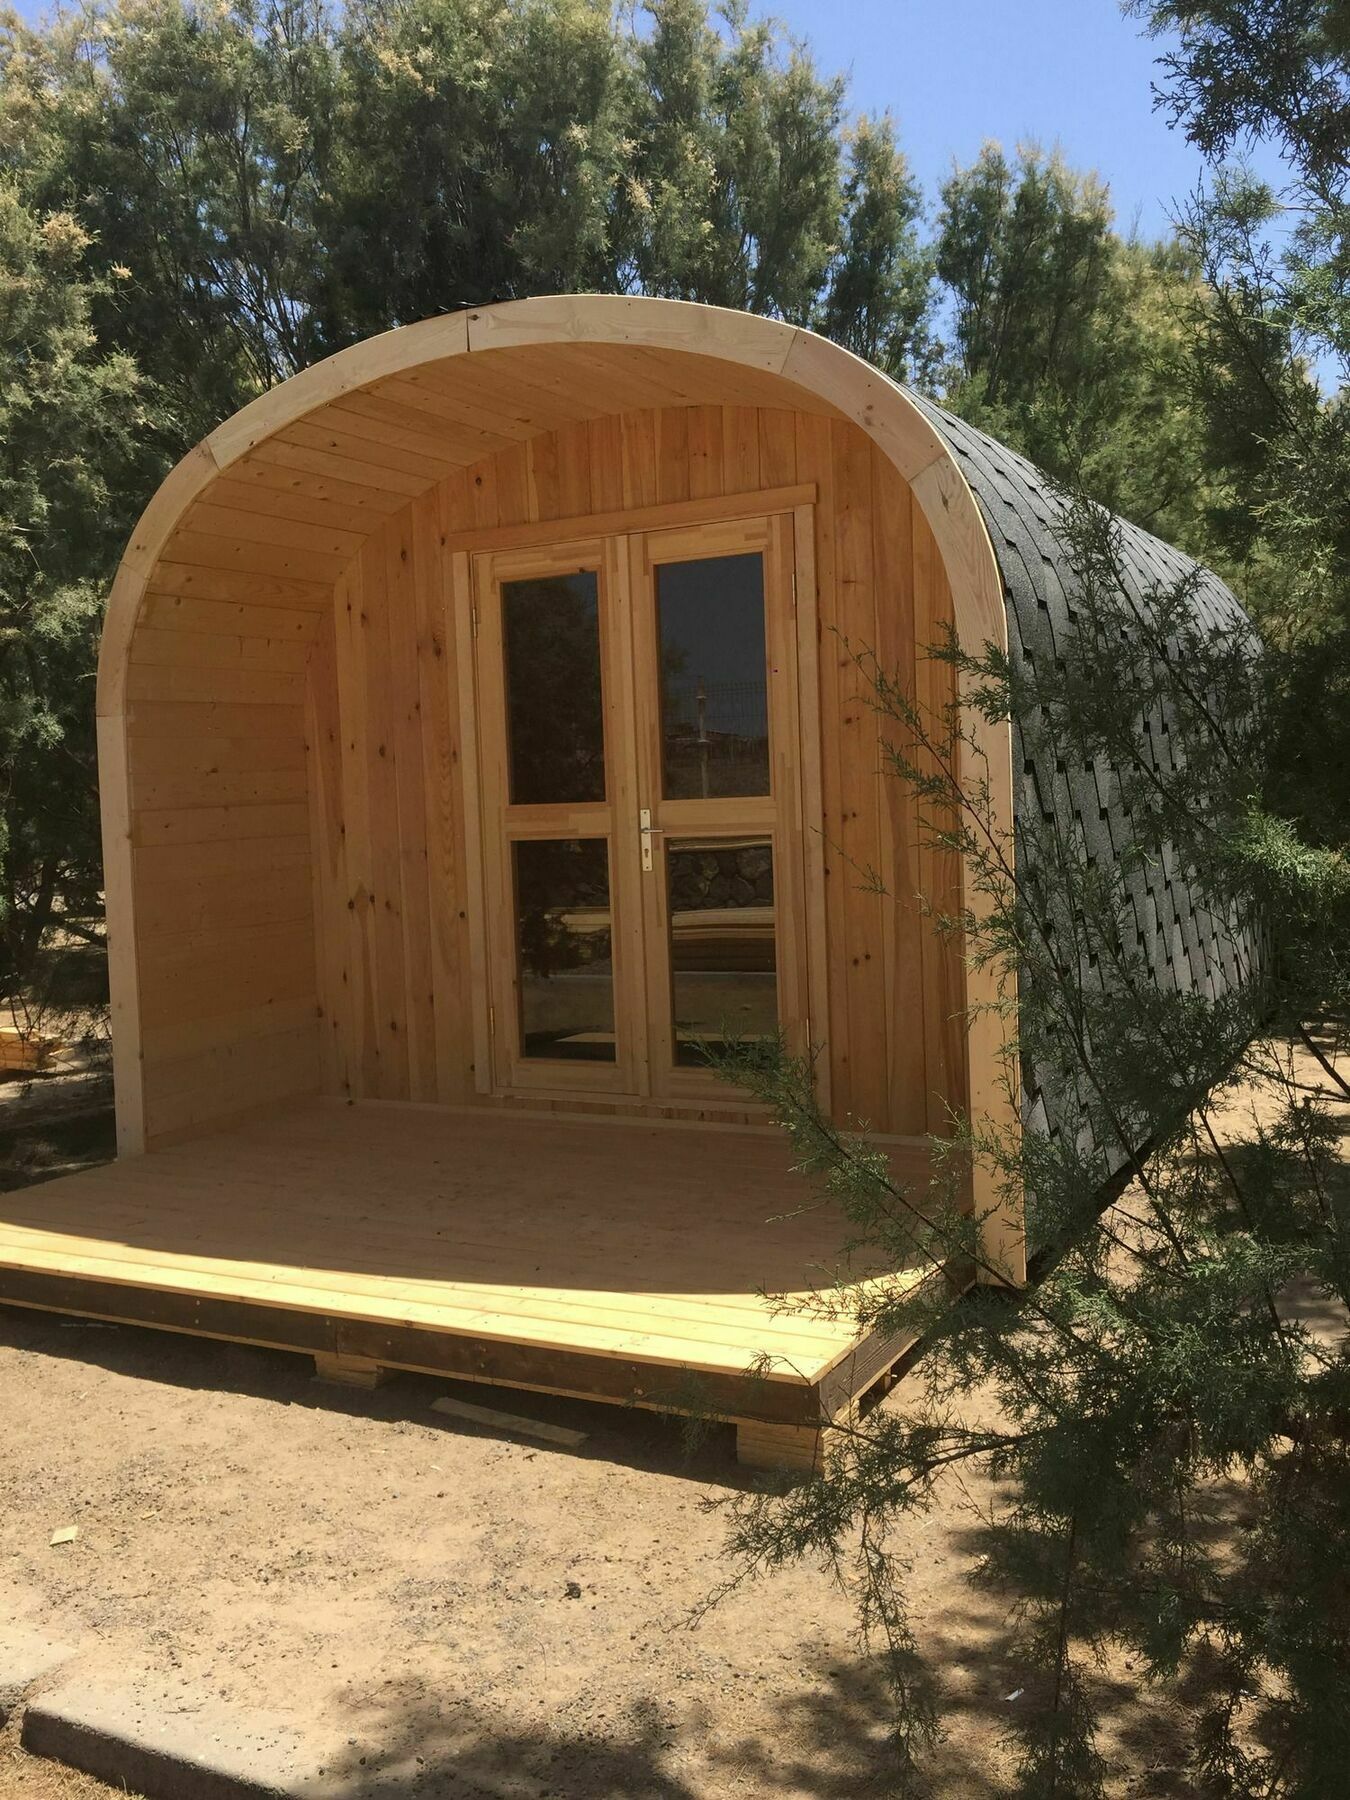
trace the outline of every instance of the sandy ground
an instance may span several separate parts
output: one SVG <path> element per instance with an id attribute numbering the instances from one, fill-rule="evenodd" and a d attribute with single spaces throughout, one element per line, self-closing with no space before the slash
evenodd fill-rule
<path id="1" fill-rule="evenodd" d="M 421 1756 L 425 1792 L 498 1796 L 861 1796 L 889 1790 L 881 1684 L 852 1641 L 852 1609 L 820 1571 L 800 1568 L 738 1593 L 691 1630 L 689 1612 L 725 1575 L 721 1520 L 702 1505 L 741 1481 L 726 1432 L 687 1459 L 669 1422 L 633 1412 L 522 1398 L 521 1407 L 592 1431 L 579 1453 L 505 1440 L 427 1411 L 446 1384 L 406 1376 L 374 1394 L 349 1395 L 314 1382 L 299 1358 L 124 1329 L 99 1331 L 13 1310 L 0 1315 L 0 1385 L 7 1452 L 0 1480 L 0 1566 L 10 1613 L 26 1624 L 97 1640 L 91 1663 L 118 1675 L 130 1664 L 233 1704 L 327 1722 L 372 1792 L 406 1793 L 405 1761 Z M 946 1793 L 982 1794 L 1003 1695 L 1019 1684 L 998 1646 L 999 1611 L 959 1589 L 969 1525 L 935 1518 L 914 1545 L 942 1656 L 971 1704 L 954 1764 L 976 1762 Z M 52 1549 L 51 1531 L 77 1522 L 78 1541 Z"/>
<path id="2" fill-rule="evenodd" d="M 798 1567 L 738 1591 L 692 1627 L 692 1611 L 728 1574 L 717 1502 L 749 1479 L 734 1462 L 729 1428 L 687 1452 L 677 1426 L 653 1415 L 402 1376 L 373 1394 L 318 1385 L 301 1357 L 0 1308 L 0 1616 L 89 1643 L 88 1666 L 116 1677 L 139 1667 L 193 1695 L 316 1722 L 363 1795 L 481 1796 L 505 1800 L 702 1800 L 771 1795 L 786 1800 L 864 1800 L 893 1791 L 882 1682 L 854 1639 L 853 1609 L 822 1569 Z M 979 1492 L 951 1484 L 908 1541 L 922 1647 L 941 1672 L 950 1733 L 932 1774 L 940 1800 L 994 1795 L 1007 1768 L 999 1739 L 1026 1678 L 1009 1649 L 1002 1601 L 970 1583 L 980 1554 Z M 1188 1794 L 1168 1711 L 1123 1665 L 1107 1671 L 1114 1796 Z M 591 1434 L 578 1452 L 512 1440 L 428 1410 L 444 1391 L 580 1427 Z M 106 1791 L 17 1760 L 0 1738 L 0 1800 L 90 1800 Z M 53 1529 L 78 1523 L 76 1543 L 50 1547 Z"/>

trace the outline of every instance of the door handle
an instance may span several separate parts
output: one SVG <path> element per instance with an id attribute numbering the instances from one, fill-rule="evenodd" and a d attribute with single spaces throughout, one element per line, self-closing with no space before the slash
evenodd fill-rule
<path id="1" fill-rule="evenodd" d="M 654 868 L 653 839 L 658 836 L 664 835 L 663 831 L 652 824 L 652 813 L 650 808 L 642 808 L 639 814 L 639 830 L 641 850 L 641 866 L 643 872 L 653 872 Z"/>

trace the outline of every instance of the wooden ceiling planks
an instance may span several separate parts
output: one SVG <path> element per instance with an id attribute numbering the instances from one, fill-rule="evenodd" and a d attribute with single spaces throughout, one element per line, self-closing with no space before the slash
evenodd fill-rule
<path id="1" fill-rule="evenodd" d="M 262 630 L 267 639 L 288 639 L 298 645 L 308 645 L 313 629 L 313 613 L 298 607 L 268 606 L 265 618 L 259 619 L 251 603 L 199 599 L 179 593 L 149 592 L 142 608 L 141 623 L 131 650 L 131 661 L 139 656 L 139 640 L 144 635 L 172 633 L 180 646 L 194 632 L 210 635 L 231 634 L 236 637 Z"/>
<path id="2" fill-rule="evenodd" d="M 480 444 L 485 447 L 473 454 L 492 454 L 510 442 L 526 440 L 537 430 L 528 408 L 511 403 L 505 395 L 483 399 L 472 397 L 468 388 L 434 370 L 410 370 L 402 376 L 389 377 L 364 391 L 365 397 L 397 405 L 439 421 L 445 429 L 448 443 L 461 431 L 465 445 Z"/>
<path id="3" fill-rule="evenodd" d="M 500 420 L 490 421 L 486 409 L 481 415 L 469 407 L 437 402 L 436 396 L 423 390 L 414 390 L 415 399 L 395 383 L 385 382 L 376 389 L 344 396 L 340 410 L 345 418 L 408 434 L 402 441 L 414 448 L 423 443 L 435 445 L 439 456 L 458 462 L 492 454 L 518 439 L 524 428 L 506 430 Z M 326 408 L 325 418 L 338 409 Z"/>
<path id="4" fill-rule="evenodd" d="M 232 506 L 221 503 L 222 498 L 214 487 L 208 499 L 199 502 L 185 515 L 184 526 L 187 531 L 265 546 L 313 552 L 320 556 L 339 558 L 343 567 L 367 539 L 369 532 L 329 523 L 316 524 L 284 515 L 268 509 L 256 510 L 247 503 L 251 497 L 246 492 L 243 505 Z"/>
<path id="5" fill-rule="evenodd" d="M 305 503 L 335 508 L 342 516 L 378 521 L 405 504 L 405 495 L 382 487 L 378 489 L 325 474 L 317 474 L 253 453 L 228 467 L 216 480 L 234 490 L 243 486 L 258 494 L 258 509 L 265 509 L 276 501 L 285 503 L 289 498 L 300 506 L 293 516 L 303 517 Z"/>
<path id="6" fill-rule="evenodd" d="M 316 476 L 330 477 L 369 491 L 373 496 L 382 493 L 401 496 L 401 504 L 417 497 L 430 484 L 430 480 L 379 464 L 358 453 L 351 455 L 329 448 L 316 448 L 284 432 L 256 446 L 248 454 L 248 458 Z"/>
<path id="7" fill-rule="evenodd" d="M 171 562 L 207 570 L 308 582 L 328 590 L 351 558 L 336 552 L 327 554 L 284 544 L 269 545 L 244 542 L 236 537 L 192 530 L 186 523 L 174 532 L 165 549 Z"/>
<path id="8" fill-rule="evenodd" d="M 347 386 L 306 414 L 287 420 L 275 408 L 273 431 L 263 436 L 266 413 L 254 414 L 247 444 L 241 431 L 215 433 L 210 443 L 217 456 L 238 452 L 179 519 L 146 581 L 147 602 L 157 602 L 152 630 L 233 633 L 267 643 L 278 635 L 268 615 L 286 613 L 285 634 L 308 642 L 342 572 L 381 523 L 430 489 L 504 449 L 629 412 L 676 406 L 782 403 L 782 378 L 767 367 L 642 343 L 495 344 L 479 350 L 380 375 L 367 386 Z M 810 409 L 835 413 L 834 403 L 807 398 Z M 162 654 L 132 658 L 168 668 L 170 659 Z M 167 677 L 165 686 L 177 695 L 182 679 Z"/>
<path id="9" fill-rule="evenodd" d="M 400 509 L 403 497 L 384 494 L 372 496 L 368 490 L 305 475 L 261 462 L 236 464 L 212 486 L 209 503 L 296 522 L 356 531 L 366 537 L 392 512 Z"/>

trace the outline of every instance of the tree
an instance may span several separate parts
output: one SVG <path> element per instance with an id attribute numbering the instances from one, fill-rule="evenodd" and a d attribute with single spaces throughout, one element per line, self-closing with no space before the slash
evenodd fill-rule
<path id="1" fill-rule="evenodd" d="M 946 1470 L 977 1461 L 998 1478 L 1005 1500 L 986 1523 L 988 1570 L 1017 1605 L 1030 1706 L 1016 1716 L 1021 1795 L 1083 1797 L 1103 1791 L 1095 1660 L 1124 1652 L 1190 1722 L 1192 1784 L 1203 1793 L 1324 1800 L 1343 1789 L 1350 1745 L 1341 1693 L 1350 1670 L 1350 1432 L 1347 1428 L 1350 1207 L 1332 1118 L 1292 1074 L 1284 1034 L 1300 1037 L 1329 1092 L 1350 1098 L 1333 1053 L 1350 998 L 1345 520 L 1346 9 L 1332 0 L 1137 0 L 1152 29 L 1180 31 L 1162 101 L 1208 155 L 1223 156 L 1246 134 L 1270 136 L 1286 156 L 1297 225 L 1278 252 L 1266 242 L 1277 200 L 1238 168 L 1220 168 L 1183 218 L 1167 358 L 1148 363 L 1180 430 L 1197 430 L 1212 481 L 1202 519 L 1239 569 L 1268 641 L 1259 662 L 1247 627 L 1199 631 L 1187 577 L 1139 599 L 1123 578 L 1114 524 L 1084 494 L 1064 503 L 1058 527 L 1075 569 L 1075 632 L 1052 659 L 936 652 L 961 666 L 981 710 L 1014 718 L 1027 750 L 1069 768 L 1102 761 L 1118 770 L 1133 829 L 1116 865 L 1101 867 L 1075 828 L 1023 818 L 1021 859 L 984 814 L 974 741 L 961 715 L 922 716 L 884 669 L 872 668 L 876 700 L 895 730 L 894 772 L 915 786 L 937 839 L 968 856 L 990 911 L 949 921 L 968 953 L 1016 974 L 1020 1060 L 1074 1096 L 1083 1131 L 1005 1141 L 967 1120 L 956 1141 L 1014 1195 L 1026 1194 L 1039 1280 L 1015 1296 L 988 1284 L 964 1304 L 902 1284 L 866 1308 L 867 1323 L 924 1331 L 921 1393 L 905 1414 L 862 1421 L 825 1477 L 779 1500 L 760 1496 L 733 1508 L 732 1545 L 747 1569 L 810 1553 L 844 1557 L 896 1683 L 903 1767 L 915 1776 L 936 1717 L 905 1609 L 902 1524 Z M 1110 256 L 1093 196 L 1039 177 L 1024 193 L 992 152 L 947 192 L 938 269 L 955 288 L 963 366 L 956 402 L 1032 440 L 1046 393 L 1123 392 L 1101 330 L 1064 316 L 1064 271 L 1077 269 L 1088 319 L 1118 318 L 1130 261 Z M 951 1185 L 901 1193 L 867 1144 L 832 1130 L 812 1106 L 808 1066 L 753 1053 L 734 1066 L 780 1111 L 801 1159 L 842 1198 L 858 1240 L 889 1267 L 981 1264 L 981 1244 Z M 1236 993 L 1161 992 L 1133 949 L 1130 871 L 1157 859 L 1180 870 L 1236 956 L 1267 932 L 1269 951 Z M 1256 1079 L 1264 1107 L 1243 1131 L 1220 1115 L 1235 1083 Z M 1161 706 L 1186 756 L 1159 763 L 1142 725 Z M 1288 1304 L 1293 1283 L 1343 1327 L 1314 1337 Z M 1121 1159 L 1133 1180 L 1122 1202 L 1102 1211 L 1107 1173 Z M 1085 466 L 1105 441 L 1087 432 Z M 820 1304 L 848 1305 L 847 1283 Z"/>
<path id="2" fill-rule="evenodd" d="M 261 390 L 358 338 L 459 305 L 548 291 L 646 289 L 811 320 L 828 300 L 836 329 L 877 344 L 897 369 L 923 337 L 926 295 L 911 235 L 917 207 L 887 129 L 863 127 L 854 145 L 845 222 L 841 178 L 842 83 L 821 78 L 805 51 L 734 5 L 713 17 L 705 0 L 655 0 L 646 22 L 616 19 L 608 0 L 359 0 L 337 12 L 317 0 L 98 0 L 37 30 L 0 14 L 0 160 L 14 291 L 28 298 L 5 322 L 9 548 L 5 565 L 7 857 L 10 980 L 26 969 L 60 889 L 87 898 L 96 876 L 92 693 L 97 607 L 137 513 L 167 464 Z"/>
<path id="3" fill-rule="evenodd" d="M 154 395 L 126 353 L 101 351 L 90 323 L 95 305 L 110 301 L 109 283 L 90 279 L 84 267 L 89 237 L 67 213 L 39 215 L 24 205 L 10 183 L 0 180 L 0 629 L 0 997 L 12 1002 L 29 981 L 42 936 L 62 910 L 95 905 L 100 883 L 97 804 L 93 778 L 93 667 L 102 596 L 98 577 L 109 562 L 138 489 L 151 477 L 141 436 L 154 422 Z"/>
<path id="4" fill-rule="evenodd" d="M 1221 0 L 1133 0 L 1129 8 L 1154 35 L 1177 34 L 1162 60 L 1164 82 L 1156 100 L 1215 165 L 1179 220 L 1180 232 L 1204 274 L 1213 302 L 1188 344 L 1188 384 L 1206 423 L 1210 463 L 1228 472 L 1234 503 L 1217 521 L 1230 556 L 1241 564 L 1244 591 L 1265 636 L 1270 753 L 1265 782 L 1267 811 L 1293 825 L 1310 844 L 1346 855 L 1350 839 L 1350 268 L 1346 237 L 1350 208 L 1350 19 L 1341 0 L 1263 0 L 1253 7 Z M 1345 1013 L 1345 947 L 1331 954 L 1296 928 L 1281 951 L 1309 993 L 1320 989 L 1329 1014 Z M 1252 177 L 1239 152 L 1258 139 L 1278 149 L 1284 174 L 1278 190 Z"/>
<path id="5" fill-rule="evenodd" d="M 347 9 L 337 40 L 335 144 L 316 223 L 321 247 L 310 275 L 316 297 L 315 352 L 324 353 L 374 332 L 459 306 L 546 292 L 613 290 L 619 285 L 620 246 L 615 233 L 616 197 L 627 161 L 633 81 L 627 44 L 614 30 L 608 0 L 414 0 L 395 9 L 374 0 Z"/>
<path id="6" fill-rule="evenodd" d="M 1046 157 L 1033 150 L 1021 153 L 1014 168 L 997 146 L 988 145 L 971 168 L 955 173 L 943 187 L 936 250 L 937 272 L 952 293 L 955 334 L 962 384 L 978 388 L 982 404 L 993 413 L 1028 407 L 1047 383 L 1061 389 L 1084 389 L 1099 372 L 1105 348 L 1096 321 L 1116 306 L 1110 206 L 1105 189 L 1095 178 L 1073 174 L 1058 155 Z"/>
<path id="7" fill-rule="evenodd" d="M 839 236 L 842 80 L 822 80 L 801 45 L 782 47 L 772 26 L 748 23 L 746 0 L 733 0 L 723 8 L 728 36 L 714 28 L 705 0 L 651 0 L 651 34 L 636 44 L 637 81 L 631 178 L 624 188 L 632 234 L 630 283 L 644 292 L 744 309 L 809 322 Z"/>
<path id="8" fill-rule="evenodd" d="M 608 0 L 362 0 L 335 13 L 318 0 L 237 0 L 209 9 L 191 0 L 100 0 L 37 31 L 9 16 L 0 29 L 0 162 L 34 208 L 68 210 L 90 237 L 91 272 L 129 269 L 112 300 L 92 300 L 99 339 L 156 371 L 171 452 L 186 447 L 262 388 L 358 338 L 457 306 L 556 291 L 643 291 L 733 306 L 833 328 L 874 344 L 898 369 L 926 335 L 927 293 L 914 233 L 918 205 L 887 126 L 862 125 L 851 145 L 847 201 L 843 189 L 843 82 L 821 77 L 806 50 L 734 3 L 711 13 L 707 0 L 659 0 L 618 21 Z"/>
<path id="9" fill-rule="evenodd" d="M 91 318 L 102 344 L 124 350 L 154 375 L 172 410 L 168 451 L 184 449 L 260 389 L 296 371 L 311 355 L 308 328 L 313 271 L 322 257 L 312 218 L 327 159 L 333 76 L 328 26 L 318 0 L 245 0 L 216 10 L 186 6 L 175 0 L 126 0 L 60 17 L 45 31 L 29 31 L 11 19 L 0 40 L 0 162 L 34 208 L 67 210 L 89 237 L 90 270 L 103 277 L 115 267 L 130 273 L 91 295 Z"/>
<path id="10" fill-rule="evenodd" d="M 876 120 L 863 117 L 847 136 L 848 163 L 843 192 L 842 240 L 831 271 L 818 326 L 824 334 L 901 380 L 928 380 L 934 349 L 929 333 L 934 268 L 931 253 L 919 240 L 918 226 L 922 216 L 921 195 L 896 144 L 895 128 L 889 117 Z"/>
<path id="11" fill-rule="evenodd" d="M 997 146 L 987 146 L 973 166 L 956 172 L 943 188 L 935 247 L 936 268 L 951 301 L 956 355 L 945 368 L 945 403 L 1056 476 L 1079 484 L 1103 504 L 1203 557 L 1217 549 L 1209 515 L 1225 499 L 1206 463 L 1203 421 L 1188 392 L 1183 344 L 1208 305 L 1194 258 L 1176 243 L 1145 244 L 1116 237 L 1108 193 L 1096 179 L 1069 170 L 1061 158 L 1026 149 L 1012 165 Z"/>
<path id="12" fill-rule="evenodd" d="M 1343 206 L 1346 150 L 1350 137 L 1350 18 L 1338 0 L 1130 0 L 1126 8 L 1155 36 L 1177 33 L 1181 42 L 1159 59 L 1167 80 L 1158 101 L 1212 164 L 1222 162 L 1243 137 L 1266 138 L 1276 143 L 1295 178 L 1329 212 Z"/>
<path id="13" fill-rule="evenodd" d="M 1237 500 L 1222 521 L 1232 553 L 1248 566 L 1245 586 L 1268 634 L 1282 646 L 1325 638 L 1342 683 L 1350 658 L 1338 643 L 1350 615 L 1350 351 L 1347 167 L 1350 163 L 1350 19 L 1341 0 L 1131 0 L 1128 8 L 1155 35 L 1177 33 L 1179 42 L 1160 59 L 1165 79 L 1157 101 L 1213 163 L 1213 174 L 1184 210 L 1178 227 L 1214 298 L 1201 328 L 1192 333 L 1191 388 L 1207 419 L 1211 462 L 1231 473 Z M 1254 139 L 1276 147 L 1285 173 L 1279 191 L 1251 176 L 1237 154 Z"/>

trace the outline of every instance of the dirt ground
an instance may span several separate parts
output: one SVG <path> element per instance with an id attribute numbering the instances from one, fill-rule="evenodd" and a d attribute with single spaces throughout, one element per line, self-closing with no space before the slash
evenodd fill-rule
<path id="1" fill-rule="evenodd" d="M 694 1627 L 691 1613 L 728 1573 L 717 1501 L 750 1479 L 734 1463 L 729 1427 L 687 1453 L 677 1426 L 659 1416 L 403 1376 L 373 1394 L 320 1386 L 301 1357 L 0 1308 L 0 1616 L 88 1644 L 87 1665 L 115 1677 L 140 1667 L 193 1695 L 315 1722 L 331 1735 L 362 1796 L 431 1795 L 570 1800 L 864 1800 L 893 1791 L 883 1683 L 855 1640 L 852 1606 L 820 1568 L 790 1569 L 732 1594 Z M 922 1649 L 941 1671 L 950 1734 L 932 1774 L 941 1800 L 979 1800 L 998 1791 L 1007 1764 L 999 1740 L 1026 1679 L 1010 1649 L 1002 1601 L 970 1582 L 979 1559 L 981 1492 L 951 1483 L 908 1541 Z M 1114 1796 L 1165 1796 L 1189 1793 L 1168 1712 L 1124 1664 L 1108 1672 Z M 445 1391 L 580 1427 L 591 1435 L 577 1452 L 505 1437 L 428 1410 Z M 0 1800 L 89 1800 L 108 1791 L 20 1760 L 0 1737 Z M 51 1548 L 53 1530 L 77 1523 L 76 1542 Z"/>
<path id="2" fill-rule="evenodd" d="M 689 1612 L 726 1575 L 720 1519 L 701 1504 L 741 1482 L 727 1431 L 686 1459 L 676 1427 L 648 1414 L 519 1397 L 521 1408 L 592 1432 L 579 1453 L 508 1440 L 428 1411 L 447 1384 L 407 1376 L 370 1395 L 320 1386 L 297 1356 L 0 1312 L 0 1391 L 7 1450 L 0 1478 L 0 1571 L 11 1616 L 57 1635 L 94 1639 L 91 1663 L 115 1675 L 134 1665 L 231 1704 L 328 1722 L 372 1793 L 594 1797 L 861 1796 L 889 1790 L 883 1695 L 876 1673 L 852 1642 L 852 1610 L 817 1569 L 792 1570 L 732 1597 L 692 1630 Z M 988 1793 L 1001 1697 L 1020 1683 L 1000 1647 L 999 1608 L 963 1591 L 973 1520 L 936 1517 L 916 1542 L 920 1584 L 941 1654 L 970 1710 L 952 1752 L 952 1795 Z M 52 1530 L 78 1523 L 77 1542 L 52 1549 Z M 423 1780 L 410 1789 L 403 1765 L 420 1755 Z"/>

